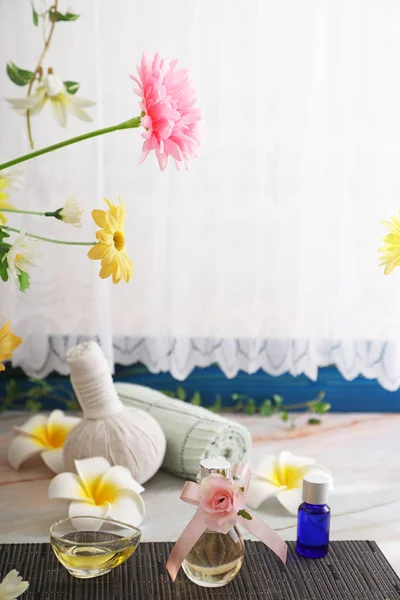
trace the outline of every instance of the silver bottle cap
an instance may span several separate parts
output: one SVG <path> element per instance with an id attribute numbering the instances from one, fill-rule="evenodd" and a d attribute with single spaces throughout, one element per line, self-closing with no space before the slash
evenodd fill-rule
<path id="1" fill-rule="evenodd" d="M 216 458 L 208 458 L 200 460 L 200 469 L 197 478 L 198 482 L 212 473 L 218 473 L 225 476 L 226 478 L 230 479 L 231 475 L 231 466 L 230 462 L 223 457 L 218 457 Z"/>
<path id="2" fill-rule="evenodd" d="M 303 486 L 302 497 L 303 501 L 309 504 L 322 505 L 327 503 L 330 484 L 330 479 L 325 474 L 316 472 L 314 473 L 310 473 L 304 476 L 303 481 Z"/>

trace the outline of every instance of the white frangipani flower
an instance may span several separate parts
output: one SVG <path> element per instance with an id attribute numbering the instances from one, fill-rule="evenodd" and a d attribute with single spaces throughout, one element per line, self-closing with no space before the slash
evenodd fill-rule
<path id="1" fill-rule="evenodd" d="M 95 457 L 75 461 L 77 474 L 73 473 L 62 473 L 58 475 L 49 483 L 49 499 L 66 499 L 72 501 L 69 507 L 69 517 L 85 516 L 92 517 L 110 518 L 121 521 L 134 526 L 139 526 L 144 518 L 145 506 L 140 494 L 145 490 L 132 476 L 127 468 L 120 466 L 112 466 L 104 457 Z"/>
<path id="2" fill-rule="evenodd" d="M 73 196 L 66 201 L 62 208 L 59 212 L 59 217 L 63 222 L 71 224 L 76 227 L 82 227 L 82 218 L 84 211 L 84 209 L 79 203 L 75 196 Z"/>
<path id="3" fill-rule="evenodd" d="M 14 568 L 5 577 L 0 585 L 0 600 L 14 600 L 26 591 L 29 585 L 29 582 L 23 580 L 22 578 Z"/>
<path id="4" fill-rule="evenodd" d="M 11 247 L 8 251 L 5 256 L 8 266 L 8 273 L 9 279 L 16 289 L 20 290 L 20 283 L 19 281 L 20 271 L 27 272 L 29 266 L 37 266 L 36 259 L 40 257 L 41 255 L 39 251 L 40 241 L 33 238 L 23 230 L 18 235 Z"/>
<path id="5" fill-rule="evenodd" d="M 280 453 L 277 457 L 270 455 L 265 456 L 256 466 L 252 471 L 251 482 L 247 493 L 248 507 L 256 509 L 268 498 L 272 497 L 276 497 L 279 501 L 287 510 L 293 514 L 297 514 L 298 507 L 301 503 L 303 476 L 311 472 L 322 472 L 332 480 L 330 473 L 326 468 L 316 463 L 315 459 L 307 457 L 296 456 L 289 452 L 285 451 Z"/>
<path id="6" fill-rule="evenodd" d="M 37 115 L 43 108 L 49 99 L 56 121 L 63 127 L 67 126 L 67 111 L 79 119 L 85 121 L 92 121 L 91 117 L 83 108 L 95 105 L 95 102 L 78 97 L 74 94 L 69 94 L 62 80 L 53 74 L 49 73 L 43 77 L 34 95 L 23 98 L 13 98 L 7 99 L 12 108 L 24 116 L 29 109 L 31 115 Z"/>
<path id="7" fill-rule="evenodd" d="M 51 412 L 49 416 L 40 414 L 32 417 L 22 427 L 14 427 L 13 431 L 15 435 L 10 444 L 8 450 L 8 462 L 12 468 L 17 469 L 28 459 L 35 455 L 40 454 L 46 465 L 55 473 L 59 473 L 64 470 L 63 449 L 64 443 L 68 434 L 81 420 L 81 418 L 65 415 L 63 411 L 57 409 Z"/>

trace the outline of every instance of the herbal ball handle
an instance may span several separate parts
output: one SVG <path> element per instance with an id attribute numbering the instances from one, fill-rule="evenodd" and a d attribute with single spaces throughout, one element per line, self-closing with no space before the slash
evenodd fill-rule
<path id="1" fill-rule="evenodd" d="M 99 345 L 94 340 L 77 345 L 70 350 L 67 355 L 67 359 L 70 369 L 70 377 L 73 388 L 84 414 L 85 418 L 96 419 L 108 417 L 119 413 L 124 410 L 124 406 L 118 397 L 113 381 L 107 361 Z"/>

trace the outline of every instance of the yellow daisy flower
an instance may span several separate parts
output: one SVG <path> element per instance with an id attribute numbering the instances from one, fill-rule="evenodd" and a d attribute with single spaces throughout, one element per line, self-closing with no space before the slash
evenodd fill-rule
<path id="1" fill-rule="evenodd" d="M 101 260 L 101 269 L 99 274 L 101 278 L 106 278 L 112 275 L 113 283 L 117 283 L 122 279 L 127 283 L 133 275 L 133 265 L 125 250 L 125 237 L 124 233 L 125 211 L 125 204 L 121 203 L 115 205 L 104 199 L 109 207 L 109 211 L 97 210 L 92 210 L 92 216 L 94 221 L 101 229 L 95 234 L 98 242 L 88 253 L 89 258 L 95 260 Z"/>
<path id="2" fill-rule="evenodd" d="M 2 190 L 8 187 L 12 188 L 16 190 L 23 190 L 22 181 L 22 172 L 20 169 L 13 167 L 2 170 L 0 173 L 0 209 L 15 209 L 16 207 L 8 203 L 7 201 L 9 194 Z M 8 219 L 4 214 L 0 212 L 0 225 L 6 224 Z M 0 162 L 2 162 L 1 157 L 0 158 Z"/>
<path id="3" fill-rule="evenodd" d="M 14 335 L 10 329 L 10 324 L 8 320 L 0 330 L 0 362 L 9 359 L 12 355 L 15 349 L 22 343 L 22 339 L 18 336 Z M 4 365 L 0 363 L 0 371 L 6 370 L 5 369 Z"/>
<path id="4" fill-rule="evenodd" d="M 2 177 L 0 177 L 0 210 L 1 212 L 2 207 L 4 209 L 14 209 L 15 207 L 7 202 L 7 200 L 9 196 L 6 192 L 2 191 L 8 184 L 6 179 Z M 4 214 L 5 213 L 0 212 L 0 221 L 0 225 L 2 225 L 6 224 L 8 219 L 7 218 Z"/>
<path id="5" fill-rule="evenodd" d="M 384 246 L 378 249 L 382 253 L 380 266 L 385 266 L 384 274 L 387 275 L 391 273 L 396 267 L 400 265 L 400 220 L 395 216 L 389 221 L 385 220 L 381 222 L 391 231 L 383 238 Z"/>

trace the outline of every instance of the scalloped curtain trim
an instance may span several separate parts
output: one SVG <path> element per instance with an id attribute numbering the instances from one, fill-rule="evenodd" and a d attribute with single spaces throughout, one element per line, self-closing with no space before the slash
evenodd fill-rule
<path id="1" fill-rule="evenodd" d="M 74 336 L 48 337 L 46 344 L 42 337 L 39 344 L 32 338 L 29 344 L 25 344 L 16 355 L 12 364 L 21 367 L 28 376 L 40 378 L 46 377 L 51 371 L 68 374 L 68 368 L 65 357 L 67 350 L 76 344 L 89 339 L 96 339 L 102 347 L 112 370 L 115 364 L 129 365 L 139 362 L 143 363 L 151 373 L 170 372 L 173 377 L 183 381 L 195 367 L 206 367 L 216 363 L 228 378 L 234 378 L 240 369 L 251 374 L 260 369 L 273 376 L 278 376 L 288 372 L 293 375 L 304 374 L 314 381 L 318 378 L 318 368 L 334 364 L 346 380 L 351 380 L 361 375 L 369 379 L 376 379 L 384 389 L 394 391 L 400 387 L 400 345 L 396 342 L 374 341 L 327 341 L 293 340 L 217 339 L 207 338 L 168 338 L 118 337 L 113 339 L 112 344 L 108 339 Z M 24 347 L 30 350 L 24 353 Z M 36 352 L 30 351 L 33 346 Z"/>

